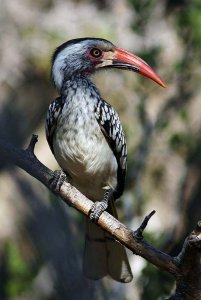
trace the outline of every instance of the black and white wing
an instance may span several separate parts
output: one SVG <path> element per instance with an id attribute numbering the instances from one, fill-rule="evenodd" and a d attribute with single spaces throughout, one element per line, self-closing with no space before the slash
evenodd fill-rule
<path id="1" fill-rule="evenodd" d="M 122 195 L 124 188 L 126 171 L 127 169 L 127 148 L 125 139 L 125 135 L 120 121 L 117 113 L 110 104 L 105 101 L 101 99 L 98 104 L 95 110 L 95 114 L 96 118 L 105 137 L 108 143 L 116 158 L 118 166 L 117 177 L 117 186 L 114 192 L 114 199 L 118 198 Z"/>
<path id="2" fill-rule="evenodd" d="M 49 107 L 46 118 L 46 127 L 45 125 L 46 133 L 46 137 L 51 150 L 54 155 L 53 146 L 53 137 L 55 129 L 57 125 L 57 121 L 60 114 L 63 108 L 63 104 L 64 105 L 61 97 L 57 97 L 56 99 L 52 101 Z"/>

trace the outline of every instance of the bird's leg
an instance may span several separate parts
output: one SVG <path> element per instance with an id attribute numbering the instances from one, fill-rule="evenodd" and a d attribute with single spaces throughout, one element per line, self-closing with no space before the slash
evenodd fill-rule
<path id="1" fill-rule="evenodd" d="M 102 201 L 98 201 L 94 202 L 90 211 L 90 220 L 97 222 L 102 213 L 108 208 L 108 204 L 113 194 L 113 190 L 111 189 L 105 191 L 104 196 Z"/>
<path id="2" fill-rule="evenodd" d="M 53 192 L 59 192 L 62 185 L 67 178 L 66 173 L 65 175 L 64 171 L 60 170 L 55 170 L 53 173 L 53 175 L 51 179 L 50 180 L 50 187 Z"/>

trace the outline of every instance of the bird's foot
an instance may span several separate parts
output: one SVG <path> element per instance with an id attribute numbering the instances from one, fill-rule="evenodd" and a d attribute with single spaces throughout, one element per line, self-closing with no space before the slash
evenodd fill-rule
<path id="1" fill-rule="evenodd" d="M 97 222 L 102 213 L 108 208 L 108 204 L 111 196 L 113 192 L 113 190 L 112 189 L 105 191 L 104 197 L 102 201 L 97 201 L 94 203 L 93 204 L 90 210 L 90 220 L 94 222 Z"/>
<path id="2" fill-rule="evenodd" d="M 102 213 L 107 209 L 108 205 L 106 202 L 100 201 L 98 201 L 94 203 L 93 204 L 90 211 L 90 220 L 96 222 L 97 222 Z"/>
<path id="3" fill-rule="evenodd" d="M 59 192 L 62 185 L 67 178 L 66 174 L 61 170 L 55 170 L 53 173 L 53 175 L 51 179 L 50 180 L 50 187 L 53 192 Z"/>

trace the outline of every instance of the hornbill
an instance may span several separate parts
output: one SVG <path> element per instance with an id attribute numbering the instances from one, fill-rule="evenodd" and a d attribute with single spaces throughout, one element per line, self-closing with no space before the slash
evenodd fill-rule
<path id="1" fill-rule="evenodd" d="M 65 42 L 56 49 L 53 55 L 52 62 L 51 76 L 59 95 L 49 106 L 46 122 L 46 134 L 49 145 L 58 163 L 67 176 L 69 182 L 90 199 L 94 202 L 90 216 L 91 220 L 87 219 L 83 269 L 86 276 L 92 279 L 99 279 L 108 274 L 114 279 L 121 282 L 130 282 L 133 277 L 124 247 L 95 224 L 102 212 L 107 209 L 117 219 L 117 213 L 113 202 L 123 194 L 127 163 L 127 149 L 124 132 L 117 113 L 111 105 L 101 98 L 99 91 L 89 78 L 97 70 L 108 68 L 114 68 L 130 70 L 150 78 L 164 88 L 164 83 L 148 64 L 140 58 L 122 49 L 117 47 L 107 40 L 99 38 L 79 38 Z"/>

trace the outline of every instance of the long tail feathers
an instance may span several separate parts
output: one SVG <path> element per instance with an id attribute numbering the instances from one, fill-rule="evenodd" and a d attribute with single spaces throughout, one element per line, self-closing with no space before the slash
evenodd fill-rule
<path id="1" fill-rule="evenodd" d="M 95 279 L 99 279 L 109 274 L 114 280 L 127 283 L 131 281 L 133 277 L 126 252 L 125 248 L 118 242 L 113 239 L 109 234 L 105 232 L 98 226 L 87 219 L 86 232 L 85 248 L 84 255 L 84 262 L 83 269 L 85 274 L 88 278 Z M 112 202 L 108 211 L 115 217 L 117 218 L 117 213 L 113 201 Z"/>

